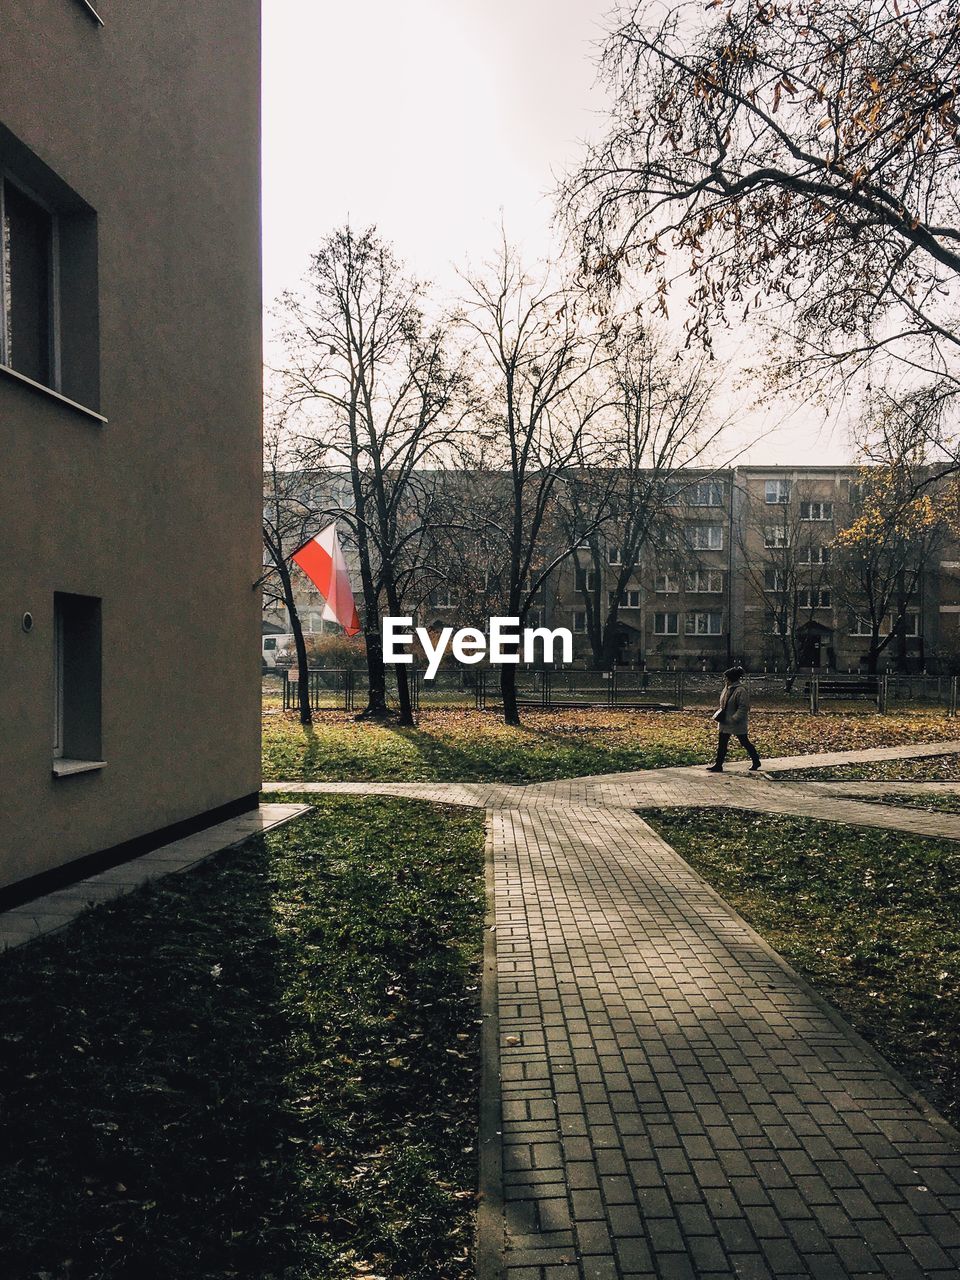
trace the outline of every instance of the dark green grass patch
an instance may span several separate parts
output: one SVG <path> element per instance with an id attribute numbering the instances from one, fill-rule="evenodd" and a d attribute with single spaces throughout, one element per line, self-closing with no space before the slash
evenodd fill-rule
<path id="1" fill-rule="evenodd" d="M 482 819 L 466 811 L 393 799 L 319 798 L 313 813 L 187 873 L 87 914 L 66 931 L 0 958 L 0 1273 L 5 1279 L 218 1280 L 228 1277 L 322 1280 L 378 1275 L 418 1280 L 464 1280 L 471 1275 L 479 1069 L 479 981 L 483 914 Z"/>
<path id="2" fill-rule="evenodd" d="M 722 809 L 644 811 L 643 817 L 827 999 L 933 1102 L 955 1121 L 960 1120 L 960 844 L 790 817 L 734 813 Z"/>
<path id="3" fill-rule="evenodd" d="M 860 794 L 850 797 L 860 801 L 902 807 L 919 809 L 934 813 L 960 814 L 960 793 L 932 792 L 920 792 L 888 793 L 881 795 L 864 795 Z"/>

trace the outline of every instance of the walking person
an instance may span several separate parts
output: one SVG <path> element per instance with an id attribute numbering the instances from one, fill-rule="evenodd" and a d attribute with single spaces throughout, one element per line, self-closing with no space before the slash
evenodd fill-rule
<path id="1" fill-rule="evenodd" d="M 718 723 L 719 737 L 715 763 L 706 771 L 716 773 L 723 772 L 723 764 L 727 753 L 730 737 L 735 734 L 738 741 L 751 758 L 751 771 L 759 770 L 761 766 L 760 756 L 748 736 L 748 721 L 750 706 L 749 694 L 743 683 L 744 671 L 741 667 L 733 667 L 724 672 L 725 685 L 721 694 L 719 708 L 712 717 Z"/>

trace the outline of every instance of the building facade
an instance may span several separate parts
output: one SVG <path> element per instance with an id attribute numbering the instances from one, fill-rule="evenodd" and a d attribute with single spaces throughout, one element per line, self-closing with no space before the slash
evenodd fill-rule
<path id="1" fill-rule="evenodd" d="M 864 473 L 860 467 L 744 467 L 684 476 L 669 514 L 670 529 L 642 554 L 619 594 L 620 661 L 628 665 L 717 670 L 737 661 L 755 670 L 811 669 L 853 671 L 869 668 L 872 626 L 869 592 L 890 596 L 890 606 L 879 619 L 879 670 L 954 670 L 960 657 L 960 553 L 954 540 L 941 533 L 931 537 L 896 582 L 883 581 L 883 564 L 867 592 L 839 563 L 834 539 L 856 519 Z M 577 654 L 589 661 L 593 655 L 584 585 L 597 588 L 596 609 L 609 607 L 612 591 L 622 579 L 620 550 L 610 538 L 604 544 L 603 564 L 593 551 L 586 569 L 570 563 L 558 575 L 547 612 L 556 624 L 565 615 L 577 638 Z"/>
<path id="2" fill-rule="evenodd" d="M 10 899 L 71 863 L 80 870 L 253 805 L 259 785 L 259 725 L 256 669 L 261 483 L 261 338 L 259 178 L 259 0 L 133 5 L 107 0 L 6 0 L 0 11 L 0 450 L 0 541 L 4 555 L 4 616 L 0 627 L 3 679 L 0 695 L 0 887 Z"/>
<path id="3" fill-rule="evenodd" d="M 569 627 L 574 635 L 576 660 L 590 664 L 598 661 L 595 619 L 606 619 L 614 595 L 620 593 L 614 652 L 621 665 L 716 670 L 740 661 L 753 669 L 867 670 L 872 640 L 882 644 L 877 668 L 951 672 L 960 668 L 960 546 L 941 531 L 922 546 L 901 582 L 882 582 L 885 565 L 873 567 L 877 578 L 867 589 L 840 569 L 834 542 L 857 516 L 865 472 L 859 467 L 741 467 L 718 471 L 684 472 L 670 481 L 663 515 L 654 525 L 635 564 L 626 564 L 614 520 L 575 550 L 539 591 L 527 623 Z M 465 575 L 478 583 L 486 571 L 490 579 L 486 593 L 457 590 L 463 574 L 457 571 L 407 604 L 421 625 L 479 624 L 477 610 L 499 612 L 494 569 Z M 309 582 L 300 579 L 297 596 L 300 617 L 307 631 L 338 630 L 321 622 L 322 599 Z M 869 611 L 864 597 L 873 591 L 890 597 L 890 609 Z M 286 632 L 290 625 L 281 610 L 268 620 Z"/>

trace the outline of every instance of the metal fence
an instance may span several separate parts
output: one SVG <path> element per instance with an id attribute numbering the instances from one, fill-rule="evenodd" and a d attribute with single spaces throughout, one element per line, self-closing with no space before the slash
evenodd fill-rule
<path id="1" fill-rule="evenodd" d="M 711 672 L 633 670 L 606 672 L 577 669 L 520 669 L 515 673 L 518 705 L 551 709 L 591 708 L 672 710 L 716 708 L 723 677 Z M 879 712 L 901 708 L 942 708 L 949 717 L 958 714 L 958 677 L 954 676 L 773 673 L 758 673 L 745 677 L 754 709 L 806 711 L 816 714 L 828 707 L 834 711 L 874 709 Z M 445 668 L 429 681 L 419 667 L 406 667 L 412 708 L 486 709 L 502 706 L 499 669 L 473 667 Z M 318 669 L 309 671 L 309 694 L 311 709 L 349 712 L 364 706 L 370 689 L 366 670 Z M 297 675 L 282 672 L 282 709 L 293 710 L 298 706 Z M 387 666 L 387 705 L 397 707 L 396 668 Z"/>
<path id="2" fill-rule="evenodd" d="M 422 669 L 409 666 L 406 670 L 412 709 L 417 712 L 424 702 L 435 708 L 472 708 L 477 705 L 476 674 L 473 668 L 439 672 L 433 680 L 425 680 Z M 337 669 L 319 669 L 309 671 L 309 696 L 311 709 L 316 711 L 331 710 L 347 712 L 362 708 L 368 702 L 369 680 L 367 670 Z M 282 674 L 282 706 L 284 710 L 295 710 L 300 706 L 297 675 L 284 670 Z M 396 669 L 390 665 L 386 669 L 386 700 L 388 706 L 395 709 L 399 702 Z"/>
<path id="3" fill-rule="evenodd" d="M 541 670 L 518 670 L 516 677 L 517 701 L 522 706 L 537 706 L 545 708 L 610 707 L 660 709 L 675 709 L 683 706 L 684 673 L 661 671 L 618 671 L 608 672 L 572 669 L 545 669 Z M 476 673 L 476 706 L 480 709 L 502 702 L 499 670 L 482 669 Z"/>
<path id="4" fill-rule="evenodd" d="M 309 701 L 312 711 L 328 710 L 351 711 L 355 705 L 354 671 L 347 669 L 316 669 L 308 672 L 308 687 Z M 299 697 L 298 678 L 285 670 L 282 674 L 282 704 L 285 711 L 299 708 Z"/>

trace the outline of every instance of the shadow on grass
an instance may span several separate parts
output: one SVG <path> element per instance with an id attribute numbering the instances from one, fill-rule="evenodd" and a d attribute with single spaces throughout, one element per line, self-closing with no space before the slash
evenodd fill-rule
<path id="1" fill-rule="evenodd" d="M 421 724 L 412 728 L 389 723 L 383 725 L 415 755 L 410 760 L 411 771 L 407 776 L 425 780 L 456 781 L 492 781 L 508 783 L 532 783 L 570 777 L 691 764 L 707 759 L 707 753 L 668 742 L 646 741 L 633 745 L 605 738 L 603 727 L 586 726 L 555 728 L 525 719 L 519 727 L 505 725 L 493 711 L 484 730 L 463 733 L 462 743 Z"/>
<path id="2" fill-rule="evenodd" d="M 475 883 L 483 842 L 475 819 L 389 801 L 339 801 L 269 837 L 251 840 L 197 870 L 89 913 L 60 935 L 32 944 L 0 960 L 0 1273 L 8 1280 L 114 1277 L 148 1280 L 249 1276 L 294 1280 L 352 1275 L 354 1256 L 410 1278 L 466 1277 L 473 1186 L 477 1072 L 476 973 L 483 898 Z"/>
<path id="3" fill-rule="evenodd" d="M 40 942 L 4 959 L 0 1059 L 4 1103 L 0 1134 L 3 1159 L 0 1223 L 5 1275 L 197 1276 L 246 1265 L 270 1273 L 290 1250 L 279 1223 L 291 1214 L 301 1223 L 310 1211 L 284 1146 L 289 1129 L 286 1049 L 292 1028 L 284 997 L 285 946 L 273 926 L 268 854 L 263 840 L 251 841 L 233 867 L 229 894 L 212 868 L 117 905 L 94 911 L 62 935 Z"/>

